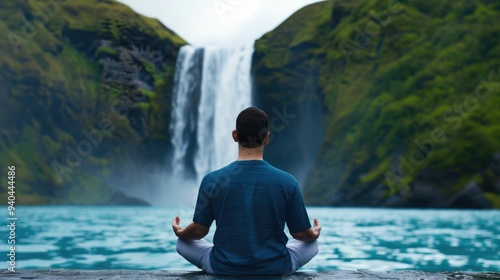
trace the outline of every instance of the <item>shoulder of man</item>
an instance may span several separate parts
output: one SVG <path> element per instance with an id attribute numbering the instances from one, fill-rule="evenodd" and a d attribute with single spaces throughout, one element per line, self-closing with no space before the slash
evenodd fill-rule
<path id="1" fill-rule="evenodd" d="M 237 175 L 241 173 L 241 167 L 237 165 L 233 164 L 230 164 L 226 166 L 216 170 L 210 172 L 204 176 L 203 181 L 205 182 L 218 181 L 223 180 L 231 176 Z"/>
<path id="2" fill-rule="evenodd" d="M 269 164 L 276 174 L 278 177 L 279 175 L 281 180 L 286 180 L 283 182 L 294 186 L 298 186 L 298 182 L 294 176 L 287 172 Z"/>

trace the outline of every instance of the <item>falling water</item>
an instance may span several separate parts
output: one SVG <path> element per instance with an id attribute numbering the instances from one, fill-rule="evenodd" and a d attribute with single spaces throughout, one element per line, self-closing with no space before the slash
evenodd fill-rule
<path id="1" fill-rule="evenodd" d="M 193 103 L 197 104 L 199 99 L 200 91 L 199 86 L 202 78 L 201 73 L 201 69 L 203 57 L 203 51 L 189 46 L 184 46 L 180 51 L 177 61 L 174 85 L 174 95 L 172 101 L 172 115 L 170 127 L 172 138 L 172 144 L 174 148 L 172 163 L 172 173 L 178 179 L 189 177 L 187 173 L 189 162 L 187 157 L 188 153 L 188 149 L 192 143 L 192 135 L 196 133 L 197 113 L 193 108 Z"/>
<path id="2" fill-rule="evenodd" d="M 174 176 L 185 178 L 192 177 L 199 181 L 204 175 L 212 170 L 220 168 L 237 159 L 237 146 L 231 138 L 231 133 L 235 126 L 235 119 L 240 111 L 251 105 L 251 60 L 253 52 L 253 46 L 230 49 L 223 49 L 210 47 L 202 48 L 195 48 L 191 46 L 186 46 L 181 48 L 177 63 L 172 111 L 172 122 L 170 127 L 172 134 L 172 144 L 174 148 L 172 164 L 172 169 Z"/>

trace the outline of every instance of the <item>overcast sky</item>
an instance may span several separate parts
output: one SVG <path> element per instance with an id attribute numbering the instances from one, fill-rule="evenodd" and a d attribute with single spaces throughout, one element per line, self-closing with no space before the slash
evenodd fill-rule
<path id="1" fill-rule="evenodd" d="M 319 0 L 117 0 L 128 5 L 138 13 L 158 19 L 165 25 L 191 44 L 197 46 L 217 45 L 222 46 L 231 46 L 249 44 L 277 26 L 296 11 L 310 3 L 319 2 Z"/>

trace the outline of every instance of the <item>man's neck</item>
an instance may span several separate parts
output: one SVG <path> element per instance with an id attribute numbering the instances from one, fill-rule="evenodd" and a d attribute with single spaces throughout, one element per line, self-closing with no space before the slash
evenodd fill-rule
<path id="1" fill-rule="evenodd" d="M 252 149 L 248 148 L 244 148 L 240 146 L 239 149 L 239 155 L 237 160 L 239 161 L 258 160 L 263 160 L 263 154 L 264 150 L 263 147 L 255 148 Z"/>

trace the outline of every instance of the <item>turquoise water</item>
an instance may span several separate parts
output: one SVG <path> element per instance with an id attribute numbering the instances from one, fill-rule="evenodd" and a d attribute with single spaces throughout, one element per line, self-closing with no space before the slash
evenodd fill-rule
<path id="1" fill-rule="evenodd" d="M 356 209 L 338 208 L 307 208 L 311 218 L 318 218 L 323 225 L 319 255 L 303 268 L 304 270 L 363 269 L 378 271 L 415 269 L 429 271 L 467 270 L 474 271 L 500 271 L 500 211 L 453 211 L 419 210 Z M 16 240 L 17 248 L 17 269 L 60 268 L 77 269 L 167 269 L 197 270 L 175 253 L 175 239 L 170 226 L 173 216 L 181 214 L 181 224 L 186 225 L 193 215 L 188 208 L 109 207 L 18 207 L 17 212 L 18 219 Z M 5 226 L 0 230 L 2 246 L 6 252 L 8 232 Z M 207 239 L 213 238 L 213 228 Z"/>

